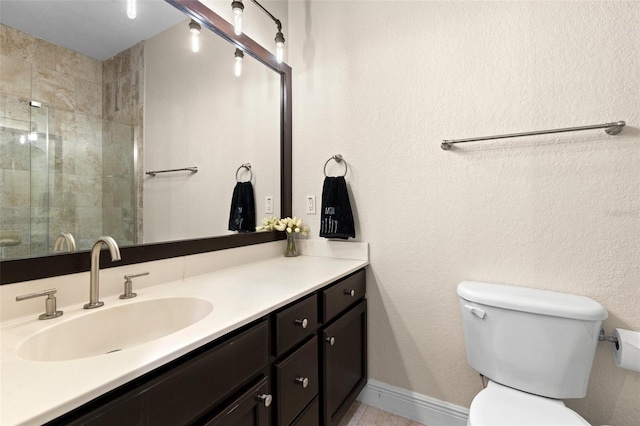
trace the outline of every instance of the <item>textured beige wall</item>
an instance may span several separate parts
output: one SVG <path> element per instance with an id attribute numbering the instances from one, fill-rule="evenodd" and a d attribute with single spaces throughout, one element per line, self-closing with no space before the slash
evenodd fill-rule
<path id="1" fill-rule="evenodd" d="M 265 212 L 265 196 L 274 196 L 274 215 L 279 215 L 280 194 L 280 109 L 280 77 L 247 54 L 243 60 L 243 69 L 241 77 L 234 76 L 234 46 L 206 29 L 201 32 L 201 51 L 194 54 L 188 47 L 188 20 L 146 41 L 145 46 L 145 141 L 144 164 L 145 170 L 158 170 L 198 166 L 198 173 L 167 174 L 144 178 L 144 205 L 143 214 L 144 242 L 152 242 L 228 234 L 229 211 L 238 168 L 245 163 L 252 164 L 252 174 L 238 173 L 239 180 L 247 181 L 251 175 L 255 194 L 256 220 L 259 224 Z"/>
<path id="2" fill-rule="evenodd" d="M 332 155 L 340 152 L 350 164 L 348 180 L 353 196 L 358 239 L 370 242 L 371 267 L 368 271 L 370 378 L 466 407 L 481 388 L 477 374 L 466 363 L 456 286 L 461 280 L 484 280 L 585 295 L 602 303 L 610 311 L 605 330 L 621 327 L 640 331 L 640 54 L 640 2 L 373 2 L 294 1 L 289 3 L 289 60 L 294 72 L 294 213 L 308 220 L 317 239 L 319 216 L 304 215 L 304 195 L 315 194 L 320 199 L 323 163 Z M 568 404 L 593 424 L 634 425 L 640 417 L 640 374 L 615 368 L 609 343 L 599 344 L 587 398 Z M 595 131 L 468 144 L 446 153 L 439 148 L 440 140 L 598 123 L 618 120 L 629 123 L 621 135 L 614 137 Z"/>

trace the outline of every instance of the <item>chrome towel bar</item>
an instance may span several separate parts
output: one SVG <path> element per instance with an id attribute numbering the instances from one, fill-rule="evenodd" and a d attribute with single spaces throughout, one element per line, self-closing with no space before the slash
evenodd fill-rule
<path id="1" fill-rule="evenodd" d="M 154 176 L 157 174 L 162 173 L 176 172 L 183 171 L 189 171 L 193 173 L 197 173 L 198 172 L 198 168 L 199 167 L 195 166 L 194 167 L 190 167 L 175 169 L 162 170 L 154 171 L 150 171 L 146 172 L 147 175 Z"/>
<path id="2" fill-rule="evenodd" d="M 537 135 L 558 133 L 588 130 L 599 129 L 604 128 L 606 133 L 610 135 L 616 135 L 620 133 L 622 129 L 626 124 L 624 121 L 618 121 L 604 124 L 555 129 L 517 133 L 499 135 L 478 137 L 462 139 L 444 140 L 441 144 L 441 148 L 444 150 L 450 150 L 453 144 L 489 140 Z"/>

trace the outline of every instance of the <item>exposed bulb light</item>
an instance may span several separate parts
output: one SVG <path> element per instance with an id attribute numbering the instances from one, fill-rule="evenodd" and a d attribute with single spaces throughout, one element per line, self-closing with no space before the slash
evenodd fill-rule
<path id="1" fill-rule="evenodd" d="M 20 135 L 19 140 L 20 144 L 23 145 L 24 145 L 27 139 L 27 137 L 23 134 L 24 135 Z"/>
<path id="2" fill-rule="evenodd" d="M 236 0 L 231 3 L 234 19 L 234 31 L 236 35 L 242 35 L 242 17 L 244 6 L 241 0 Z"/>
<path id="3" fill-rule="evenodd" d="M 137 7 L 136 0 L 127 0 L 127 15 L 129 19 L 135 19 L 137 15 Z"/>
<path id="4" fill-rule="evenodd" d="M 275 38 L 276 46 L 276 55 L 277 63 L 279 64 L 283 62 L 284 46 L 285 40 L 283 34 L 279 29 L 278 31 Z"/>
<path id="5" fill-rule="evenodd" d="M 190 23 L 189 22 L 189 27 L 191 35 L 191 49 L 193 53 L 198 53 L 200 49 L 200 36 L 201 26 L 197 22 L 192 19 Z"/>
<path id="6" fill-rule="evenodd" d="M 234 72 L 235 76 L 240 77 L 242 73 L 242 63 L 244 56 L 243 52 L 238 48 L 237 47 L 235 51 Z"/>

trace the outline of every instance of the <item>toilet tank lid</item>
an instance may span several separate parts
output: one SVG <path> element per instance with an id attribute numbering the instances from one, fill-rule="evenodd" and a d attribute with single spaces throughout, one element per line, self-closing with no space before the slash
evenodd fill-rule
<path id="1" fill-rule="evenodd" d="M 608 315 L 606 309 L 599 303 L 587 297 L 551 291 L 499 284 L 470 281 L 464 281 L 457 286 L 457 294 L 464 300 L 490 306 L 543 315 L 590 321 L 605 320 Z"/>

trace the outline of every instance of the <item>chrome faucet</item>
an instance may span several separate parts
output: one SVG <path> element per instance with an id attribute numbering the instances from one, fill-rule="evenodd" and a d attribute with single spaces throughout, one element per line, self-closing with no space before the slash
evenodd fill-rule
<path id="1" fill-rule="evenodd" d="M 67 252 L 74 252 L 76 249 L 76 245 L 75 240 L 71 233 L 66 232 L 59 235 L 56 240 L 54 247 L 54 251 L 61 251 L 65 241 L 67 244 Z"/>
<path id="2" fill-rule="evenodd" d="M 119 248 L 116 242 L 112 237 L 106 236 L 100 236 L 93 246 L 91 253 L 90 287 L 90 302 L 84 305 L 84 309 L 91 309 L 103 306 L 104 302 L 99 301 L 99 264 L 101 248 L 103 244 L 107 246 L 110 252 L 112 261 L 116 261 L 121 260 Z"/>

